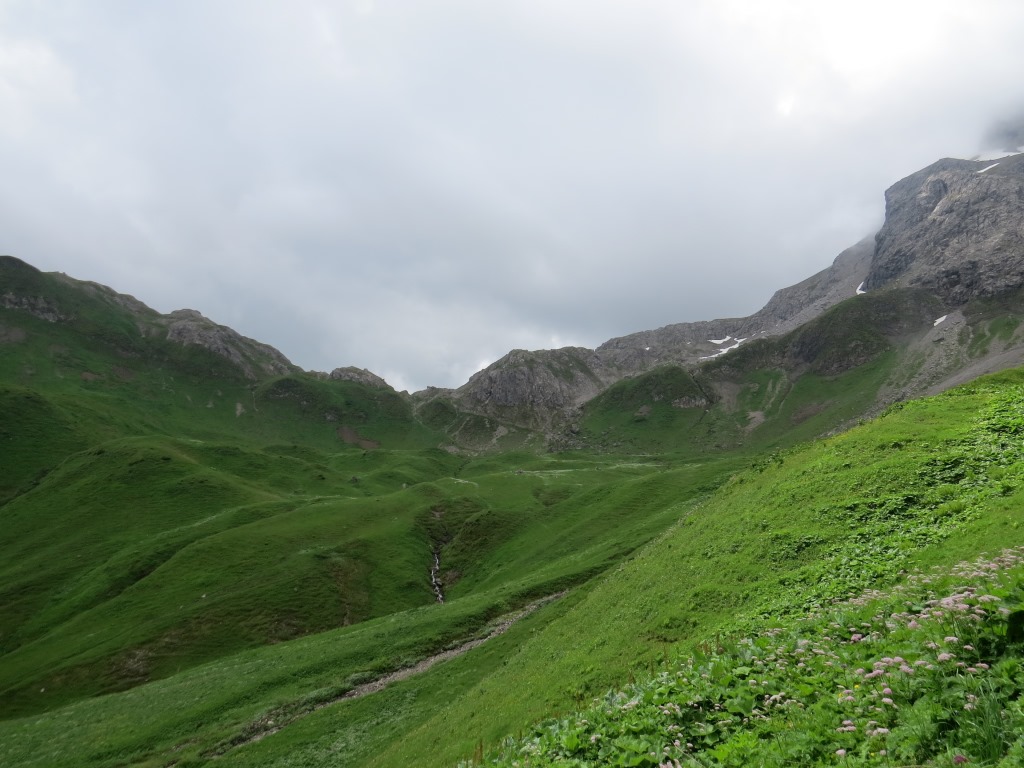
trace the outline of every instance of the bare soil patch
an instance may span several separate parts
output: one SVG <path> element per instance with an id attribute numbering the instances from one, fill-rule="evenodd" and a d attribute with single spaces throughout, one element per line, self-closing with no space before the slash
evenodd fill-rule
<path id="1" fill-rule="evenodd" d="M 346 425 L 341 425 L 336 431 L 337 436 L 345 443 L 351 445 L 356 445 L 365 450 L 369 450 L 379 448 L 380 442 L 360 436 L 356 430 L 351 427 Z"/>

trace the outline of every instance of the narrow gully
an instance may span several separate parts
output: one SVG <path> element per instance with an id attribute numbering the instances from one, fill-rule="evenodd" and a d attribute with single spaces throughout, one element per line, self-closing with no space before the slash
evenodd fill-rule
<path id="1" fill-rule="evenodd" d="M 439 578 L 440 570 L 440 565 L 439 550 L 434 550 L 433 555 L 434 561 L 430 572 L 431 584 L 436 596 L 438 603 L 442 604 L 445 602 L 443 590 L 443 585 Z"/>

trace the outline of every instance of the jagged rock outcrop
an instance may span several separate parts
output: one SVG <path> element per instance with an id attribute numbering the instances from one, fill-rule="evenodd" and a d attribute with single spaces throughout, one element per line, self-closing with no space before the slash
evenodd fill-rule
<path id="1" fill-rule="evenodd" d="M 1015 155 L 998 160 L 982 161 L 944 159 L 898 182 L 886 191 L 886 220 L 876 239 L 876 249 L 865 284 L 867 291 L 894 286 L 922 287 L 939 296 L 951 307 L 961 305 L 972 299 L 1009 293 L 1024 286 L 1024 155 Z"/>
<path id="2" fill-rule="evenodd" d="M 667 363 L 692 367 L 717 358 L 756 338 L 778 337 L 800 328 L 859 292 L 899 287 L 922 289 L 950 310 L 972 299 L 1010 293 L 1024 287 L 1024 154 L 994 161 L 944 159 L 894 184 L 886 193 L 886 220 L 880 232 L 843 251 L 828 268 L 795 285 L 777 291 L 762 309 L 748 317 L 675 324 L 611 339 L 594 350 L 578 349 L 511 353 L 472 378 L 457 392 L 462 407 L 527 426 L 543 420 L 536 412 L 546 409 L 563 412 L 585 402 L 617 381 Z M 852 351 L 849 360 L 832 361 L 830 371 L 857 362 Z M 925 322 L 919 312 L 914 312 L 915 323 Z M 813 339 L 801 337 L 802 342 L 813 346 Z M 565 368 L 567 359 L 576 367 Z"/>
<path id="3" fill-rule="evenodd" d="M 255 380 L 265 376 L 282 375 L 298 370 L 285 356 L 273 347 L 243 336 L 227 326 L 218 325 L 194 309 L 180 309 L 160 318 L 160 323 L 167 326 L 167 340 L 183 345 L 197 345 L 231 361 L 250 379 Z"/>
<path id="4" fill-rule="evenodd" d="M 866 275 L 873 250 L 873 239 L 868 238 L 840 254 L 830 267 L 791 287 L 779 290 L 762 310 L 748 317 L 680 323 L 611 339 L 594 350 L 576 347 L 528 352 L 516 350 L 475 375 L 457 391 L 456 400 L 462 408 L 534 428 L 552 423 L 556 414 L 566 415 L 616 382 L 666 364 L 693 366 L 715 358 L 753 338 L 782 335 L 818 316 L 841 301 L 853 296 Z"/>
<path id="5" fill-rule="evenodd" d="M 593 350 L 579 347 L 568 347 L 556 350 L 531 351 L 515 350 L 471 377 L 469 381 L 454 392 L 454 400 L 462 408 L 470 412 L 489 415 L 531 428 L 542 428 L 597 394 L 622 377 L 622 372 L 609 364 Z"/>
<path id="6" fill-rule="evenodd" d="M 829 267 L 795 285 L 778 290 L 761 310 L 745 320 L 737 332 L 740 337 L 753 337 L 759 335 L 780 335 L 788 332 L 819 316 L 828 309 L 856 294 L 857 290 L 867 277 L 875 247 L 874 236 L 869 236 L 840 253 Z"/>
<path id="7" fill-rule="evenodd" d="M 0 295 L 0 307 L 7 309 L 20 310 L 40 319 L 53 323 L 62 322 L 70 319 L 70 315 L 65 315 L 53 301 L 43 296 L 20 296 L 12 292 L 8 292 Z"/>
<path id="8" fill-rule="evenodd" d="M 734 318 L 673 324 L 658 329 L 640 332 L 612 339 L 599 346 L 596 351 L 601 359 L 627 373 L 638 373 L 667 362 L 690 363 L 713 356 L 736 337 L 744 322 L 743 318 Z"/>
<path id="9" fill-rule="evenodd" d="M 829 267 L 795 285 L 778 290 L 761 310 L 748 317 L 675 324 L 609 340 L 597 348 L 598 354 L 604 359 L 633 372 L 647 370 L 655 365 L 670 362 L 688 365 L 716 356 L 739 340 L 746 341 L 757 337 L 782 335 L 817 317 L 840 302 L 854 295 L 866 276 L 874 250 L 874 239 L 869 237 L 842 252 Z"/>
<path id="10" fill-rule="evenodd" d="M 330 380 L 339 380 L 355 382 L 376 388 L 392 390 L 394 389 L 382 378 L 368 370 L 351 366 L 335 368 L 329 375 Z"/>
<path id="11" fill-rule="evenodd" d="M 912 288 L 924 298 L 915 305 L 913 335 L 974 299 L 1008 295 L 1024 289 L 1024 154 L 993 160 L 942 160 L 894 184 L 885 194 L 886 216 L 882 230 L 839 254 L 828 268 L 794 285 L 777 291 L 762 309 L 747 317 L 680 323 L 610 339 L 594 350 L 577 347 L 536 351 L 515 350 L 478 373 L 457 390 L 428 389 L 410 396 L 417 413 L 443 432 L 458 428 L 490 439 L 497 425 L 547 431 L 571 424 L 578 408 L 616 383 L 666 365 L 724 372 L 732 358 L 723 358 L 740 346 L 747 350 L 743 360 L 759 362 L 758 349 L 776 349 L 765 365 L 814 365 L 819 374 L 832 375 L 872 356 L 890 335 L 904 332 L 898 327 L 882 329 L 875 339 L 850 337 L 823 356 L 824 337 L 813 321 L 863 290 L 873 294 L 891 288 Z M 299 371 L 281 353 L 187 309 L 162 316 L 138 300 L 101 285 L 43 273 L 11 257 L 0 257 L 5 282 L 0 307 L 26 313 L 53 323 L 77 323 L 83 311 L 102 317 L 108 312 L 121 313 L 117 329 L 109 335 L 125 354 L 134 354 L 137 339 L 162 339 L 185 346 L 198 345 L 233 363 L 242 374 L 253 380 Z M 948 334 L 934 333 L 934 340 L 919 350 L 928 370 L 914 381 L 937 380 L 954 375 L 962 361 Z M 394 391 L 379 375 L 350 365 L 318 376 Z M 796 331 L 785 354 L 766 342 L 756 347 L 756 339 L 784 338 Z M 140 337 L 124 341 L 124 312 L 134 321 Z M 1015 343 L 1004 330 L 999 338 L 1000 354 L 1013 352 Z M 974 333 L 966 319 L 956 344 Z M 988 350 L 993 343 L 979 335 L 975 347 Z M 703 407 L 686 400 L 679 407 Z"/>

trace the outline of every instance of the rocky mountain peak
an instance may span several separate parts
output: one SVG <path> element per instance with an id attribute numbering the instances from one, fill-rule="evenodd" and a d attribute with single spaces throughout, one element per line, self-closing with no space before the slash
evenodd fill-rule
<path id="1" fill-rule="evenodd" d="M 641 374 L 666 363 L 694 368 L 758 338 L 779 337 L 806 325 L 841 302 L 862 293 L 888 288 L 919 288 L 951 310 L 973 298 L 1000 295 L 1024 287 L 1024 154 L 986 160 L 942 160 L 894 184 L 885 194 L 886 220 L 881 230 L 840 253 L 829 267 L 797 284 L 777 291 L 763 308 L 749 317 L 680 323 L 611 339 L 594 350 L 579 348 L 530 352 L 516 350 L 477 374 L 454 394 L 460 406 L 477 413 L 504 418 L 528 427 L 538 422 L 540 411 L 567 413 L 621 379 Z"/>
<path id="2" fill-rule="evenodd" d="M 248 378 L 255 380 L 267 375 L 283 375 L 298 369 L 285 356 L 273 347 L 243 336 L 229 327 L 220 325 L 193 309 L 179 309 L 161 317 L 159 323 L 167 327 L 167 340 L 183 345 L 192 344 L 203 347 L 233 362 Z"/>
<path id="3" fill-rule="evenodd" d="M 990 161 L 943 159 L 894 184 L 885 193 L 887 219 L 876 237 L 875 251 L 865 283 L 866 291 L 886 286 L 921 287 L 933 292 L 951 306 L 959 306 L 973 298 L 998 295 L 1024 287 L 1024 153 Z"/>
<path id="4" fill-rule="evenodd" d="M 622 377 L 622 372 L 608 363 L 596 351 L 580 347 L 566 347 L 561 349 L 537 351 L 515 350 L 472 376 L 466 384 L 456 390 L 454 396 L 461 408 L 469 412 L 492 415 L 532 428 L 543 427 L 594 396 Z"/>
<path id="5" fill-rule="evenodd" d="M 376 388 L 385 389 L 393 391 L 393 388 L 382 378 L 366 369 L 353 366 L 335 368 L 329 375 L 329 379 L 334 380 L 350 381 Z"/>

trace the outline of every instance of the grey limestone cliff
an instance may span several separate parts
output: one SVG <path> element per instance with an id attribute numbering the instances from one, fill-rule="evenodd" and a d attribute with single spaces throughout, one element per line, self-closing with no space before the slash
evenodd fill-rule
<path id="1" fill-rule="evenodd" d="M 789 332 L 820 315 L 829 308 L 855 295 L 867 276 L 875 248 L 875 238 L 869 236 L 839 254 L 830 266 L 807 279 L 790 287 L 778 290 L 764 307 L 745 321 L 738 332 L 741 336 L 780 335 Z"/>
<path id="2" fill-rule="evenodd" d="M 1008 293 L 1024 286 L 1024 154 L 991 161 L 942 160 L 894 184 L 886 192 L 886 220 L 876 239 L 876 248 L 865 286 L 869 291 L 891 286 L 922 287 L 939 296 L 952 308 L 973 299 Z"/>

